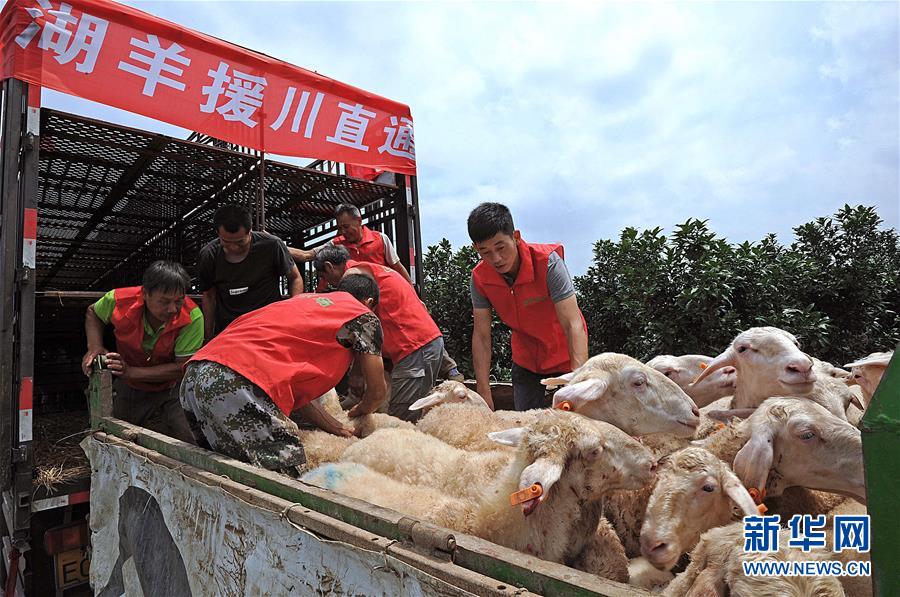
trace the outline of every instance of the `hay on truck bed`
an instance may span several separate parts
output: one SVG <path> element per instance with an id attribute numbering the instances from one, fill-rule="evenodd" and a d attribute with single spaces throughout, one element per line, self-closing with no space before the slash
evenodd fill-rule
<path id="1" fill-rule="evenodd" d="M 42 486 L 49 492 L 58 486 L 90 475 L 91 470 L 89 461 L 79 444 L 90 430 L 89 413 L 85 411 L 36 415 L 34 422 L 34 436 L 33 445 L 34 465 L 33 488 Z"/>

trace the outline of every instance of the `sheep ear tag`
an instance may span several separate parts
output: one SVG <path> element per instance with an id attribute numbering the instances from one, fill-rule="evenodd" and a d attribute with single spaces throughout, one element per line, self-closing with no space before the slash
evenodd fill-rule
<path id="1" fill-rule="evenodd" d="M 539 503 L 539 499 L 543 493 L 543 489 L 540 483 L 535 483 L 524 489 L 514 492 L 510 496 L 510 505 L 514 507 L 518 505 L 522 506 L 523 515 L 527 516 L 531 514 Z"/>

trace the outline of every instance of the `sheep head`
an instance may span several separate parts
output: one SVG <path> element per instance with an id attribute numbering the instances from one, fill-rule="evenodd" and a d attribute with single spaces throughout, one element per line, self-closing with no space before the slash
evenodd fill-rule
<path id="1" fill-rule="evenodd" d="M 861 387 L 866 406 L 871 402 L 872 397 L 893 355 L 892 351 L 890 352 L 881 352 L 873 353 L 866 357 L 845 365 L 845 367 L 851 368 L 851 380 L 848 380 L 848 385 L 856 384 Z"/>
<path id="2" fill-rule="evenodd" d="M 554 408 L 567 401 L 576 412 L 592 419 L 608 422 L 634 436 L 656 433 L 669 433 L 678 437 L 691 437 L 699 424 L 699 411 L 691 398 L 674 382 L 658 371 L 628 356 L 614 353 L 604 353 L 593 357 L 575 371 L 563 378 L 552 378 L 541 382 L 547 385 L 557 385 L 564 380 L 566 385 L 555 393 L 553 400 Z"/>
<path id="3" fill-rule="evenodd" d="M 714 358 L 701 355 L 660 355 L 648 361 L 647 365 L 659 371 L 674 382 L 692 398 L 698 407 L 703 407 L 720 398 L 732 395 L 736 386 L 736 371 L 734 367 L 728 366 L 720 368 L 696 384 L 692 383 Z"/>
<path id="4" fill-rule="evenodd" d="M 646 510 L 640 536 L 642 554 L 659 570 L 669 570 L 676 564 L 682 554 L 690 551 L 698 542 L 702 533 L 713 527 L 725 525 L 733 520 L 736 513 L 739 517 L 757 515 L 758 511 L 749 493 L 727 464 L 705 449 L 698 447 L 688 447 L 665 457 L 659 462 L 658 478 Z"/>
<path id="5" fill-rule="evenodd" d="M 651 452 L 637 441 L 612 425 L 570 413 L 549 411 L 538 420 L 527 426 L 489 433 L 490 438 L 500 444 L 515 447 L 520 450 L 526 464 L 521 472 L 518 489 L 523 490 L 539 482 L 543 491 L 541 496 L 523 503 L 522 510 L 527 515 L 549 496 L 556 485 L 562 483 L 567 491 L 571 490 L 581 499 L 594 502 L 610 491 L 618 489 L 638 489 L 652 482 L 655 476 L 655 462 Z"/>
<path id="6" fill-rule="evenodd" d="M 837 417 L 812 401 L 787 398 L 773 398 L 766 401 L 743 423 L 750 439 L 738 452 L 733 463 L 733 470 L 746 487 L 765 488 L 768 495 L 777 496 L 787 487 L 797 486 L 846 495 L 865 503 L 865 485 L 862 462 L 862 445 L 860 431 L 848 422 Z"/>
<path id="7" fill-rule="evenodd" d="M 737 383 L 734 394 L 736 407 L 750 407 L 757 406 L 768 397 L 784 395 L 802 396 L 812 392 L 816 378 L 811 357 L 800 350 L 798 340 L 790 333 L 775 327 L 757 327 L 741 332 L 726 350 L 715 358 L 694 381 L 695 386 L 723 367 L 734 367 L 737 372 Z"/>
<path id="8" fill-rule="evenodd" d="M 451 380 L 447 380 L 434 387 L 430 394 L 414 402 L 409 406 L 408 410 L 423 410 L 423 413 L 440 404 L 453 403 L 465 403 L 483 407 L 487 410 L 490 410 L 485 400 L 477 393 L 467 388 L 463 383 Z"/>

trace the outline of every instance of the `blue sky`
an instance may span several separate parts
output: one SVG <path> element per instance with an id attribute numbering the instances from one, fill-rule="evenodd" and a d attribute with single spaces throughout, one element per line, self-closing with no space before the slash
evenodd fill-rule
<path id="1" fill-rule="evenodd" d="M 468 242 L 464 218 L 482 200 L 507 203 L 527 240 L 565 243 L 572 273 L 582 273 L 590 263 L 593 240 L 617 237 L 624 226 L 671 228 L 690 217 L 709 219 L 713 229 L 733 242 L 758 240 L 771 231 L 790 243 L 793 227 L 837 210 L 845 203 L 876 205 L 887 226 L 897 228 L 900 208 L 900 100 L 900 50 L 898 2 L 835 3 L 406 3 L 128 2 L 142 10 L 411 105 L 414 119 L 424 242 L 429 245 L 446 236 L 457 246 Z M 53 92 L 44 92 L 45 105 L 182 136 L 179 129 Z"/>

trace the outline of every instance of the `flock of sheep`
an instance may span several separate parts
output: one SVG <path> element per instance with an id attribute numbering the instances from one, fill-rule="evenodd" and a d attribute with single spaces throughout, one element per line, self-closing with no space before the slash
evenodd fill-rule
<path id="1" fill-rule="evenodd" d="M 309 467 L 303 481 L 606 578 L 674 595 L 721 594 L 727 587 L 732 595 L 770 594 L 871 595 L 869 578 L 744 577 L 740 562 L 762 556 L 744 552 L 742 517 L 764 511 L 787 519 L 794 514 L 864 513 L 866 500 L 861 439 L 857 425 L 892 354 L 877 353 L 841 369 L 803 354 L 794 335 L 777 328 L 761 327 L 741 332 L 720 356 L 659 356 L 645 364 L 623 354 L 606 353 L 595 356 L 569 375 L 544 380 L 545 386 L 561 386 L 554 395 L 553 409 L 518 412 L 489 410 L 480 396 L 457 382 L 445 382 L 411 407 L 429 410 L 415 425 L 378 413 L 348 422 L 333 391 L 319 399 L 332 413 L 358 428 L 360 438 L 341 438 L 319 431 L 303 431 Z M 781 550 L 766 559 L 866 559 L 868 554 L 822 550 L 805 553 L 788 548 L 784 538 Z"/>

